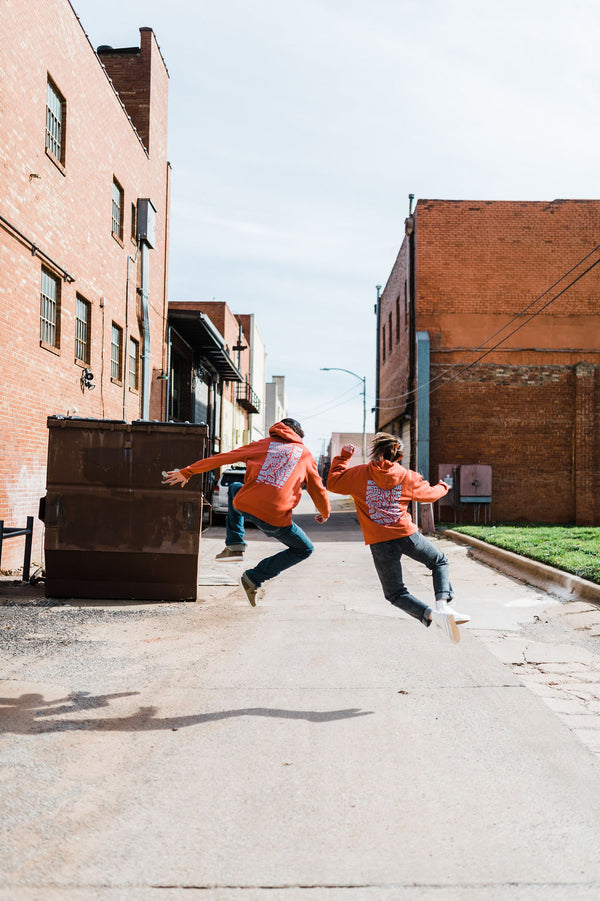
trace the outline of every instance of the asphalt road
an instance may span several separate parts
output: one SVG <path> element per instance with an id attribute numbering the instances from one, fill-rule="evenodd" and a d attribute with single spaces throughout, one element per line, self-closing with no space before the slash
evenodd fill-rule
<path id="1" fill-rule="evenodd" d="M 473 901 L 599 899 L 600 758 L 582 732 L 595 730 L 594 700 L 600 667 L 598 638 L 567 623 L 567 611 L 555 599 L 469 559 L 466 549 L 444 542 L 452 561 L 452 581 L 461 606 L 473 617 L 458 646 L 386 605 L 353 514 L 341 504 L 326 526 L 317 526 L 303 503 L 300 520 L 316 543 L 313 557 L 269 584 L 256 609 L 250 608 L 234 581 L 243 566 L 213 561 L 223 542 L 223 528 L 213 527 L 201 541 L 200 599 L 197 603 L 137 604 L 54 602 L 6 583 L 1 595 L 0 773 L 1 901 L 165 901 L 199 899 L 206 901 L 381 901 L 423 899 Z M 568 700 L 574 671 L 589 691 L 586 726 L 572 723 L 558 701 Z M 406 569 L 412 591 L 430 597 L 431 579 L 413 563 Z M 252 529 L 247 556 L 250 565 L 275 546 Z M 572 615 L 591 613 L 580 605 Z"/>

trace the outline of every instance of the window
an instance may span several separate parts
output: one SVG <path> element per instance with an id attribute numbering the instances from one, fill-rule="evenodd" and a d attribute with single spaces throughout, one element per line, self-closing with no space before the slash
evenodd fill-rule
<path id="1" fill-rule="evenodd" d="M 398 296 L 396 300 L 396 343 L 399 343 L 400 339 L 400 296 Z"/>
<path id="2" fill-rule="evenodd" d="M 123 332 L 122 328 L 113 322 L 111 334 L 111 380 L 122 383 L 123 378 Z"/>
<path id="3" fill-rule="evenodd" d="M 48 77 L 47 86 L 46 125 L 45 147 L 50 156 L 64 166 L 65 158 L 65 142 L 64 144 L 66 102 L 54 83 Z"/>
<path id="4" fill-rule="evenodd" d="M 124 193 L 122 187 L 116 179 L 113 179 L 112 202 L 112 234 L 122 242 L 123 237 L 123 215 Z"/>
<path id="5" fill-rule="evenodd" d="M 131 240 L 135 242 L 137 241 L 137 208 L 135 203 L 131 203 Z"/>
<path id="6" fill-rule="evenodd" d="M 138 390 L 139 386 L 139 343 L 135 338 L 130 338 L 129 343 L 129 389 Z"/>
<path id="7" fill-rule="evenodd" d="M 388 316 L 388 334 L 389 346 L 388 348 L 391 355 L 392 350 L 392 313 L 390 312 Z"/>
<path id="8" fill-rule="evenodd" d="M 383 362 L 385 362 L 386 356 L 386 328 L 385 323 L 382 328 L 382 356 Z"/>
<path id="9" fill-rule="evenodd" d="M 47 346 L 57 348 L 59 347 L 60 287 L 60 279 L 42 266 L 41 275 L 40 327 L 40 341 Z"/>
<path id="10" fill-rule="evenodd" d="M 77 294 L 76 299 L 75 338 L 75 359 L 89 365 L 90 361 L 90 337 L 91 307 L 90 303 Z"/>

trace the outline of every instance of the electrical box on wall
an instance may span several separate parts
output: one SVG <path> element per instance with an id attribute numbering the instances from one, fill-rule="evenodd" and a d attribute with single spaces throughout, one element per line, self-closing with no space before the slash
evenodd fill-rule
<path id="1" fill-rule="evenodd" d="M 488 465 L 469 465 L 461 464 L 459 475 L 460 499 L 460 503 L 491 503 L 492 497 L 492 467 Z"/>
<path id="2" fill-rule="evenodd" d="M 453 463 L 448 464 L 439 464 L 438 471 L 438 479 L 447 483 L 449 487 L 448 493 L 443 497 L 439 501 L 440 506 L 454 506 L 456 497 L 455 486 L 455 481 L 457 474 L 458 465 Z"/>
<path id="3" fill-rule="evenodd" d="M 140 198 L 137 202 L 137 224 L 138 242 L 144 241 L 149 247 L 154 248 L 156 241 L 156 210 L 151 201 L 147 198 Z"/>

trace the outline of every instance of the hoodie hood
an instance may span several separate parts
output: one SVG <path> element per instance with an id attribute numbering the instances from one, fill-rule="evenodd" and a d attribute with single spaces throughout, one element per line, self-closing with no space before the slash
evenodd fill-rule
<path id="1" fill-rule="evenodd" d="M 402 483 L 408 471 L 398 463 L 384 460 L 377 460 L 369 462 L 368 467 L 369 478 L 372 479 L 379 488 L 389 489 Z"/>
<path id="2" fill-rule="evenodd" d="M 290 427 L 279 421 L 270 427 L 269 432 L 270 437 L 276 440 L 281 440 L 294 443 L 303 444 L 302 438 Z"/>

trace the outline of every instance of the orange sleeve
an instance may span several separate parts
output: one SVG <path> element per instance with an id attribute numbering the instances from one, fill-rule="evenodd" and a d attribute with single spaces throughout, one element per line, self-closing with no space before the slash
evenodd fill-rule
<path id="1" fill-rule="evenodd" d="M 315 460 L 311 457 L 307 464 L 306 475 L 306 484 L 308 493 L 318 510 L 325 518 L 329 518 L 331 511 L 331 505 L 326 491 L 322 481 L 318 473 L 318 469 Z"/>
<path id="2" fill-rule="evenodd" d="M 327 483 L 327 489 L 335 493 L 346 495 L 353 495 L 360 492 L 360 489 L 364 487 L 364 477 L 363 472 L 365 466 L 361 465 L 348 468 L 348 462 L 353 454 L 343 451 L 340 455 L 336 456 L 332 462 L 329 473 Z"/>
<path id="3" fill-rule="evenodd" d="M 180 472 L 188 479 L 197 474 L 207 472 L 230 463 L 241 462 L 247 460 L 252 453 L 252 445 L 238 448 L 228 452 L 207 457 L 180 469 Z"/>
<path id="4" fill-rule="evenodd" d="M 404 480 L 403 486 L 404 496 L 414 500 L 427 503 L 435 501 L 446 495 L 449 489 L 445 482 L 441 482 L 433 486 L 418 473 L 411 470 L 409 470 L 408 478 Z"/>

